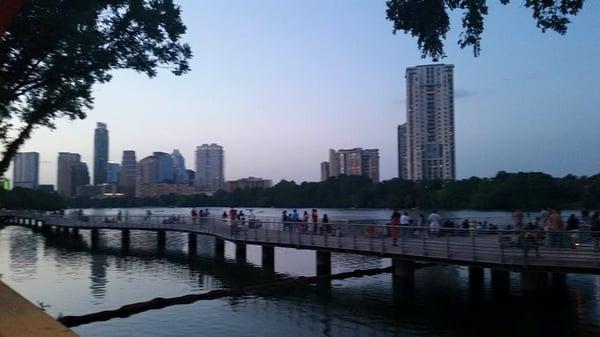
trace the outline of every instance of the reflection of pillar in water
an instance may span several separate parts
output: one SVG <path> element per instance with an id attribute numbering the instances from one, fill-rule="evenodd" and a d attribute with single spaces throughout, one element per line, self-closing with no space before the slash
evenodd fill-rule
<path id="1" fill-rule="evenodd" d="M 193 233 L 188 233 L 188 254 L 192 255 L 196 255 L 197 251 L 197 235 Z"/>
<path id="2" fill-rule="evenodd" d="M 494 300 L 501 301 L 505 301 L 509 299 L 510 295 L 510 272 L 505 270 L 495 269 L 491 269 L 491 275 L 492 297 Z"/>
<path id="3" fill-rule="evenodd" d="M 262 252 L 261 256 L 262 262 L 262 267 L 264 271 L 271 272 L 271 273 L 275 271 L 275 250 L 273 246 L 267 245 L 263 245 L 262 248 Z"/>
<path id="4" fill-rule="evenodd" d="M 130 230 L 128 229 L 124 229 L 121 233 L 121 250 L 123 254 L 127 254 L 129 252 L 130 242 Z"/>
<path id="5" fill-rule="evenodd" d="M 90 287 L 91 291 L 93 297 L 98 298 L 104 298 L 106 291 L 106 286 L 108 282 L 106 276 L 106 268 L 108 264 L 108 260 L 106 255 L 99 253 L 94 253 L 91 257 L 91 278 L 90 276 L 91 283 Z"/>
<path id="6" fill-rule="evenodd" d="M 468 267 L 469 279 L 469 293 L 472 300 L 483 300 L 484 271 L 485 270 L 481 267 Z"/>

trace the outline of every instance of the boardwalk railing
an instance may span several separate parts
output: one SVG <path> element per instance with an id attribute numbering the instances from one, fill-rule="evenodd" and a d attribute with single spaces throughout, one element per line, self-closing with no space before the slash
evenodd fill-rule
<path id="1" fill-rule="evenodd" d="M 585 272 L 600 272 L 600 232 L 593 232 L 583 225 L 577 230 L 568 231 L 524 230 L 510 229 L 508 225 L 498 226 L 498 219 L 489 222 L 473 220 L 468 228 L 462 228 L 459 218 L 455 221 L 461 228 L 414 226 L 393 226 L 377 224 L 339 222 L 325 223 L 299 222 L 284 222 L 257 218 L 250 220 L 234 220 L 211 217 L 205 218 L 176 215 L 125 216 L 115 217 L 77 215 L 59 216 L 28 212 L 5 212 L 0 215 L 30 218 L 42 221 L 47 225 L 82 228 L 147 230 L 169 230 L 210 235 L 235 242 L 279 246 L 406 258 L 417 260 L 462 264 L 498 265 L 563 269 Z M 510 218 L 506 218 L 506 223 L 510 223 Z"/>

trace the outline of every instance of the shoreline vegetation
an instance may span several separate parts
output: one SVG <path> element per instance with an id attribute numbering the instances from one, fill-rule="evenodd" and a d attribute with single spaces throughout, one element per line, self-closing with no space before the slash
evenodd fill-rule
<path id="1" fill-rule="evenodd" d="M 479 178 L 475 177 L 454 181 L 438 181 L 416 182 L 397 179 L 393 179 L 374 184 L 368 178 L 360 176 L 343 176 L 335 177 L 323 182 L 305 182 L 298 184 L 293 181 L 283 180 L 271 188 L 238 190 L 231 192 L 219 191 L 210 196 L 204 194 L 188 195 L 167 195 L 151 198 L 122 197 L 98 199 L 81 197 L 66 199 L 54 192 L 48 192 L 18 188 L 0 192 L 0 208 L 52 210 L 71 208 L 122 208 L 145 207 L 233 207 L 358 208 L 397 208 L 401 209 L 430 208 L 452 210 L 462 209 L 483 210 L 538 210 L 545 207 L 556 207 L 566 209 L 576 209 L 581 208 L 596 209 L 600 208 L 600 173 L 590 177 L 569 175 L 560 178 L 537 172 L 508 173 L 501 170 L 494 178 Z"/>

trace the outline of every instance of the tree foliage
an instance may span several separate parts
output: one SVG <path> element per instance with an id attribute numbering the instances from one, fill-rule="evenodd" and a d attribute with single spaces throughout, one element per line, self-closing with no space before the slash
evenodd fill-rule
<path id="1" fill-rule="evenodd" d="M 13 156 L 35 128 L 40 126 L 53 127 L 56 118 L 82 119 L 93 105 L 92 86 L 96 83 L 105 83 L 111 80 L 111 71 L 121 69 L 131 69 L 151 77 L 156 76 L 158 68 L 167 68 L 177 76 L 189 71 L 190 47 L 179 40 L 187 29 L 181 20 L 179 7 L 170 0 L 29 0 L 13 20 L 5 33 L 0 36 L 0 141 L 5 148 L 0 163 L 0 175 L 5 172 Z"/>
<path id="2" fill-rule="evenodd" d="M 429 57 L 435 60 L 445 57 L 444 46 L 444 41 L 450 29 L 450 20 L 449 13 L 455 11 L 462 11 L 462 23 L 463 29 L 458 42 L 461 48 L 471 47 L 475 56 L 479 56 L 481 49 L 481 36 L 484 30 L 484 19 L 488 12 L 488 0 L 387 0 L 387 19 L 393 23 L 394 34 L 401 31 L 417 38 L 418 48 L 422 51 L 422 58 Z M 572 16 L 577 15 L 582 8 L 585 0 L 522 0 L 522 5 L 532 11 L 532 15 L 538 27 L 544 32 L 551 30 L 565 35 Z M 489 0 L 497 1 L 503 5 L 508 5 L 512 0 Z"/>
<path id="3" fill-rule="evenodd" d="M 449 182 L 439 181 L 416 182 L 397 179 L 388 180 L 374 185 L 368 178 L 360 176 L 339 176 L 323 182 L 305 182 L 300 184 L 284 180 L 269 189 L 250 189 L 231 192 L 219 191 L 212 196 L 202 195 L 170 195 L 157 198 L 131 198 L 99 199 L 79 198 L 68 201 L 70 206 L 78 208 L 97 207 L 124 207 L 169 206 L 189 207 L 208 206 L 235 207 L 338 208 L 358 207 L 365 208 L 397 208 L 410 209 L 415 208 L 505 210 L 522 209 L 533 210 L 551 206 L 563 208 L 600 208 L 600 174 L 590 177 L 576 177 L 571 175 L 561 178 L 556 178 L 544 173 L 513 173 L 499 172 L 494 178 L 472 178 Z"/>

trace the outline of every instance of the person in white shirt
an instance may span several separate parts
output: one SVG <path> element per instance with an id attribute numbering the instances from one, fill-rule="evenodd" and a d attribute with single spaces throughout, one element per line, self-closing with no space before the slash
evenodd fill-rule
<path id="1" fill-rule="evenodd" d="M 404 212 L 400 217 L 400 221 L 401 233 L 403 236 L 406 236 L 409 232 L 408 226 L 410 225 L 410 217 L 408 214 L 408 212 Z"/>
<path id="2" fill-rule="evenodd" d="M 429 219 L 430 231 L 432 235 L 438 235 L 441 221 L 441 216 L 434 210 L 429 216 L 428 221 Z"/>

